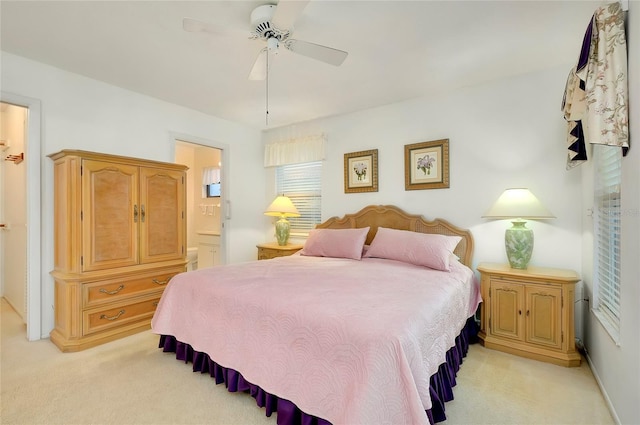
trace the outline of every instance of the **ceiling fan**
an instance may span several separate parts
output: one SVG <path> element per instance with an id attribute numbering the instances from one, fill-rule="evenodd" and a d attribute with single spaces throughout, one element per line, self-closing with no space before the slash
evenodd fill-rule
<path id="1" fill-rule="evenodd" d="M 293 31 L 293 25 L 310 0 L 294 1 L 281 0 L 278 4 L 266 4 L 256 7 L 250 15 L 251 31 L 249 38 L 263 41 L 267 45 L 260 50 L 249 74 L 249 80 L 263 80 L 268 77 L 269 63 L 269 55 L 278 53 L 280 46 L 284 46 L 289 51 L 336 66 L 342 65 L 348 54 L 344 51 L 329 47 L 291 38 Z M 190 32 L 208 32 L 220 35 L 220 30 L 216 25 L 189 18 L 183 18 L 183 29 Z"/>

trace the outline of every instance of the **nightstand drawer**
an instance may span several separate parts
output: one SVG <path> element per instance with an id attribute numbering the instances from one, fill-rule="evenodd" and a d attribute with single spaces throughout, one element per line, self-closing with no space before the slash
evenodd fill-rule
<path id="1" fill-rule="evenodd" d="M 284 246 L 281 246 L 276 243 L 268 243 L 266 244 L 261 244 L 257 245 L 258 251 L 258 260 L 264 260 L 271 259 L 279 257 L 289 256 L 297 252 L 304 247 L 303 245 L 297 244 L 288 244 Z"/>

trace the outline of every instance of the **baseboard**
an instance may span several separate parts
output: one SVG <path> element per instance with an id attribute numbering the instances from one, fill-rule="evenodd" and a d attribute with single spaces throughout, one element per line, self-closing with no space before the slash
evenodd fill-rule
<path id="1" fill-rule="evenodd" d="M 616 425 L 622 425 L 620 420 L 609 397 L 607 392 L 594 366 L 587 351 L 587 352 L 583 353 L 586 359 L 592 373 L 596 381 L 610 413 Z"/>

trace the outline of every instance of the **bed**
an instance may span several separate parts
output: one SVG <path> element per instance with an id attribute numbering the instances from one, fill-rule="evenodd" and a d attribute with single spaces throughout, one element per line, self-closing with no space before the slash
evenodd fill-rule
<path id="1" fill-rule="evenodd" d="M 394 206 L 369 206 L 356 213 L 329 219 L 311 232 L 302 251 L 291 256 L 215 267 L 179 274 L 172 279 L 165 290 L 152 320 L 152 331 L 160 335 L 160 348 L 175 355 L 180 360 L 193 363 L 193 371 L 211 374 L 216 384 L 224 383 L 228 391 L 248 391 L 269 416 L 276 411 L 278 424 L 427 424 L 445 420 L 444 403 L 452 399 L 456 373 L 476 332 L 474 315 L 480 300 L 477 282 L 469 266 L 473 253 L 473 239 L 471 233 L 440 219 L 428 221 L 421 216 L 409 214 Z"/>

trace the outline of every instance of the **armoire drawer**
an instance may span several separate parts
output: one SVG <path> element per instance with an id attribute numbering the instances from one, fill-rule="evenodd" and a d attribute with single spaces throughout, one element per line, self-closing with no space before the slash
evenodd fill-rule
<path id="1" fill-rule="evenodd" d="M 113 328 L 121 327 L 129 324 L 144 320 L 150 320 L 154 313 L 159 302 L 160 296 L 158 297 L 135 302 L 128 304 L 122 304 L 118 306 L 109 306 L 102 308 L 88 310 L 83 312 L 83 336 Z"/>
<path id="2" fill-rule="evenodd" d="M 156 291 L 162 291 L 171 278 L 180 271 L 172 271 L 174 272 L 152 274 L 142 277 L 137 276 L 134 278 L 127 279 L 121 278 L 89 283 L 83 285 L 83 307 L 88 308 L 106 303 L 117 302 L 130 297 L 139 296 Z"/>

